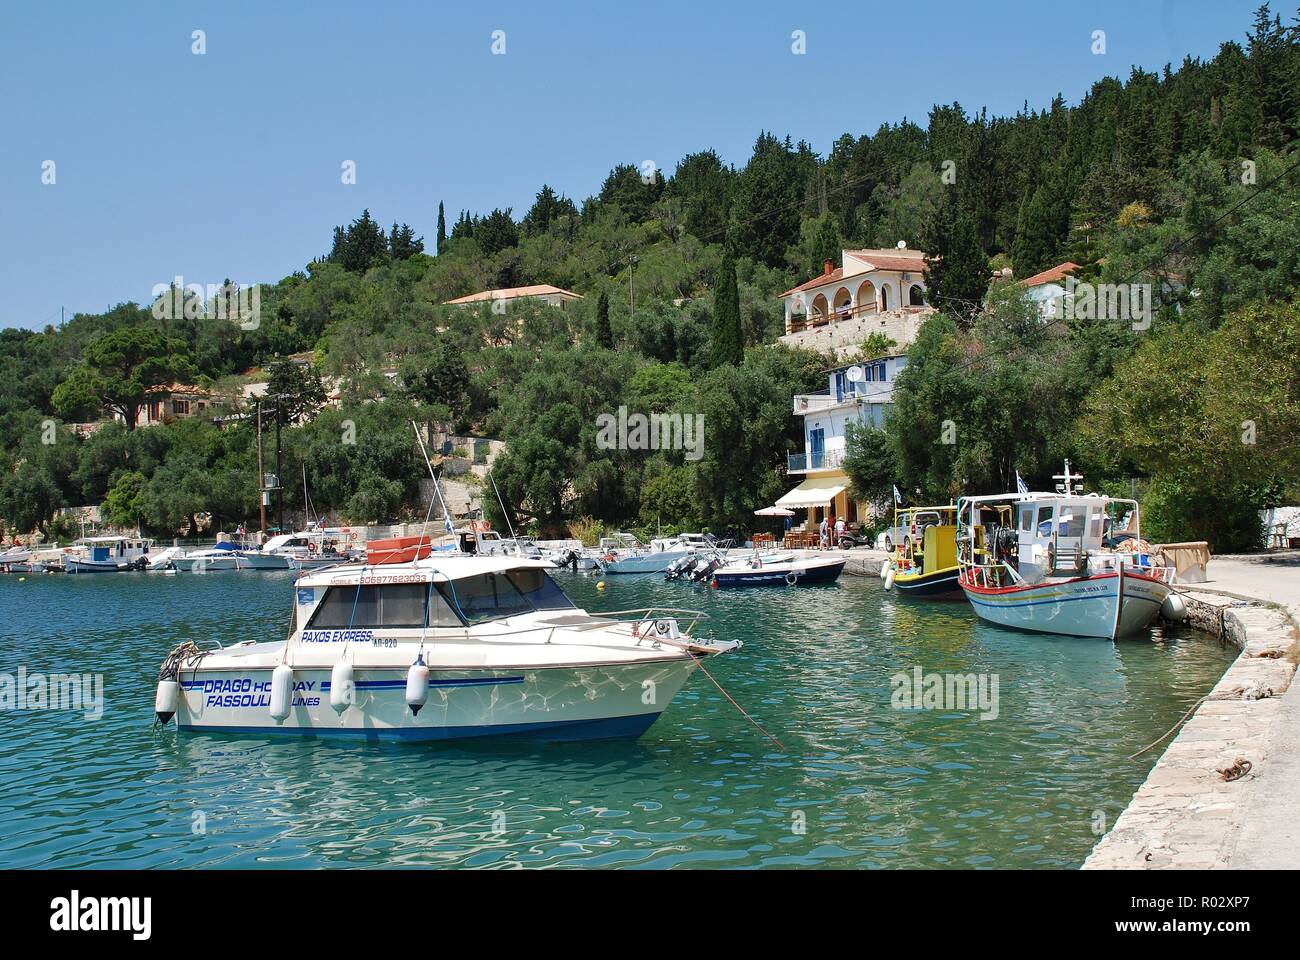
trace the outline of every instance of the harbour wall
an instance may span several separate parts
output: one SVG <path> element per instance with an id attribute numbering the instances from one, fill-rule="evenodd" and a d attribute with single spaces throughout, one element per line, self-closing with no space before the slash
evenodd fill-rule
<path id="1" fill-rule="evenodd" d="M 1298 627 L 1285 610 L 1238 596 L 1200 589 L 1182 594 L 1188 605 L 1187 623 L 1238 648 L 1238 656 L 1171 741 L 1129 803 L 1083 864 L 1084 869 L 1230 869 L 1261 775 L 1266 777 L 1279 726 L 1280 698 L 1292 682 L 1296 667 Z"/>

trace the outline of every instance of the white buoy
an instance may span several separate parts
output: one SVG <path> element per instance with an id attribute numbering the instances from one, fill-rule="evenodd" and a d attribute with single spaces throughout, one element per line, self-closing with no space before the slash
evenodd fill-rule
<path id="1" fill-rule="evenodd" d="M 406 689 L 406 702 L 411 709 L 413 716 L 418 716 L 419 711 L 427 701 L 429 685 L 429 670 L 423 659 L 422 654 L 418 654 L 416 660 L 408 670 Z"/>
<path id="2" fill-rule="evenodd" d="M 1182 596 L 1177 593 L 1169 593 L 1161 604 L 1161 613 L 1164 618 L 1173 622 L 1181 622 L 1187 615 L 1188 611 L 1186 603 Z"/>
<path id="3" fill-rule="evenodd" d="M 160 722 L 164 724 L 168 723 L 176 713 L 178 708 L 180 695 L 180 683 L 175 680 L 160 680 L 157 690 L 155 704 L 156 715 Z"/>
<path id="4" fill-rule="evenodd" d="M 880 579 L 884 580 L 887 575 L 890 568 L 890 564 L 889 561 L 883 562 L 879 572 Z"/>
<path id="5" fill-rule="evenodd" d="M 355 683 L 353 666 L 347 659 L 341 658 L 333 667 L 331 673 L 330 706 L 336 713 L 341 714 L 347 710 L 349 706 L 355 703 Z"/>
<path id="6" fill-rule="evenodd" d="M 895 579 L 893 568 L 890 568 L 885 577 L 884 582 L 884 587 L 887 591 L 891 590 Z"/>
<path id="7" fill-rule="evenodd" d="M 270 714 L 277 722 L 281 722 L 289 716 L 292 700 L 293 670 L 286 664 L 282 663 L 274 669 L 271 681 Z"/>

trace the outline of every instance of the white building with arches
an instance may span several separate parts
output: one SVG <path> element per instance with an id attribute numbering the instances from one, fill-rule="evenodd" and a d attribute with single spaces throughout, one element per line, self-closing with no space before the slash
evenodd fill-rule
<path id="1" fill-rule="evenodd" d="M 901 246 L 889 249 L 842 250 L 841 267 L 826 259 L 822 274 L 780 294 L 784 304 L 785 333 L 780 340 L 790 345 L 831 352 L 842 358 L 852 357 L 872 333 L 884 333 L 900 348 L 913 342 L 922 319 L 933 311 L 926 301 L 925 252 Z"/>

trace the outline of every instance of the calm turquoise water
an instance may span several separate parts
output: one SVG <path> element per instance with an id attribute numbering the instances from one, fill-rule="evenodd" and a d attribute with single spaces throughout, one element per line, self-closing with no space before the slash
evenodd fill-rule
<path id="1" fill-rule="evenodd" d="M 137 575 L 0 577 L 0 671 L 104 673 L 105 715 L 94 723 L 72 712 L 0 712 L 0 867 L 638 866 L 643 867 L 1074 867 L 1092 847 L 1095 810 L 1112 823 L 1160 752 L 1130 762 L 1124 758 L 1164 733 L 1225 670 L 1230 652 L 1181 631 L 1116 644 L 1013 633 L 979 623 L 966 604 L 908 605 L 887 597 L 875 578 L 848 578 L 832 587 L 719 592 L 646 578 L 613 578 L 605 595 L 588 578 L 560 575 L 575 601 L 596 610 L 655 604 L 704 608 L 717 635 L 746 641 L 742 651 L 710 661 L 711 672 L 786 748 L 782 752 L 747 723 L 700 673 L 641 741 L 550 745 L 474 742 L 463 745 L 366 744 L 210 736 L 151 730 L 154 685 L 166 650 L 185 638 L 264 639 L 283 636 L 291 606 L 290 574 L 223 573 L 204 576 Z M 914 668 L 998 675 L 1000 716 L 982 721 L 975 712 L 894 710 L 889 676 Z"/>

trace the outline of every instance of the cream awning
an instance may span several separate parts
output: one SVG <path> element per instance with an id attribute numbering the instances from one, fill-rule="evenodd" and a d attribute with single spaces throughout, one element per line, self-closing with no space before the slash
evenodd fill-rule
<path id="1" fill-rule="evenodd" d="M 825 506 L 831 503 L 848 485 L 844 477 L 825 477 L 821 478 L 809 478 L 777 500 L 776 505 L 782 507 L 796 509 Z"/>

